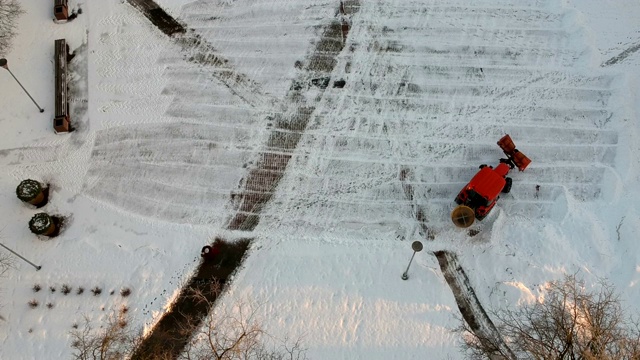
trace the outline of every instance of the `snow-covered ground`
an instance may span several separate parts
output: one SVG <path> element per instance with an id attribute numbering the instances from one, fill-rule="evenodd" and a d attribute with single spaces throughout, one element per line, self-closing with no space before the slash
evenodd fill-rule
<path id="1" fill-rule="evenodd" d="M 71 2 L 84 12 L 68 24 L 53 24 L 50 1 L 24 1 L 15 46 L 5 56 L 13 73 L 46 111 L 42 115 L 6 71 L 0 70 L 3 138 L 0 145 L 1 242 L 43 268 L 39 271 L 19 260 L 0 285 L 0 359 L 70 358 L 69 331 L 86 316 L 96 323 L 126 303 L 137 326 L 149 326 L 161 315 L 180 285 L 198 265 L 200 248 L 215 236 L 256 238 L 249 256 L 230 287 L 230 297 L 248 297 L 259 303 L 266 330 L 277 337 L 302 336 L 312 359 L 462 358 L 453 329 L 459 310 L 432 251 L 453 251 L 486 309 L 534 300 L 544 283 L 576 271 L 590 283 L 605 276 L 617 287 L 630 312 L 640 313 L 640 264 L 635 236 L 640 230 L 638 138 L 640 47 L 640 3 L 623 0 L 420 0 L 362 1 L 359 11 L 350 17 L 351 28 L 331 78 L 346 80 L 345 88 L 328 87 L 316 101 L 314 113 L 258 226 L 250 233 L 224 229 L 235 211 L 229 199 L 266 148 L 274 115 L 291 116 L 290 89 L 321 35 L 322 27 L 338 16 L 339 0 L 165 0 L 157 1 L 209 44 L 186 49 L 156 29 L 135 9 L 121 0 Z M 472 225 L 477 235 L 453 227 L 448 216 L 456 193 L 482 163 L 496 164 L 501 154 L 495 142 L 506 132 L 533 161 L 525 172 L 513 174 L 513 189 L 483 222 Z M 68 218 L 62 234 L 45 241 L 31 234 L 26 224 L 36 211 L 17 200 L 14 188 L 26 177 L 52 184 L 50 202 L 42 210 Z M 76 55 L 70 64 L 71 116 L 77 131 L 64 135 L 53 134 L 53 41 L 64 37 Z M 426 248 L 415 256 L 408 281 L 400 280 L 416 239 Z M 425 238 L 414 212 L 421 210 L 434 239 Z M 209 54 L 228 61 L 221 67 L 193 60 Z M 230 72 L 243 78 L 232 86 L 222 78 Z M 124 286 L 133 289 L 129 297 L 118 295 Z M 74 289 L 67 296 L 60 292 L 65 283 Z M 89 290 L 96 285 L 104 290 L 96 297 Z M 409 199 L 402 182 L 414 189 Z"/>

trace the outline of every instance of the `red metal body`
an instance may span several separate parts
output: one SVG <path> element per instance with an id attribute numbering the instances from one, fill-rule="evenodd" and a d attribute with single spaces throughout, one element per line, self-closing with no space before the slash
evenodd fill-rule
<path id="1" fill-rule="evenodd" d="M 527 157 L 516 149 L 514 144 L 509 135 L 504 135 L 498 142 L 498 144 L 506 155 L 507 159 L 501 159 L 499 164 L 494 169 L 492 166 L 482 165 L 480 169 L 467 185 L 465 185 L 455 198 L 456 203 L 472 209 L 476 219 L 481 220 L 492 210 L 499 198 L 500 193 L 507 193 L 511 190 L 512 179 L 507 177 L 510 170 L 516 167 L 523 172 L 531 162 Z M 463 227 L 469 226 L 470 222 L 463 225 L 458 224 L 456 225 Z"/>
<path id="2" fill-rule="evenodd" d="M 476 216 L 479 220 L 485 217 L 495 205 L 500 193 L 502 192 L 506 184 L 506 176 L 510 169 L 508 164 L 501 163 L 495 168 L 488 166 L 481 168 L 478 172 L 460 192 L 456 198 L 456 204 L 469 206 L 474 209 Z"/>

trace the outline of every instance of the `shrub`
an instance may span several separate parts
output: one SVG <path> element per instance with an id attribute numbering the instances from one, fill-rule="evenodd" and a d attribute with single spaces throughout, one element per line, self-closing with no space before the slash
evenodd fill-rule
<path id="1" fill-rule="evenodd" d="M 83 287 L 79 287 L 76 292 L 77 295 L 81 295 L 84 291 L 84 288 Z"/>
<path id="2" fill-rule="evenodd" d="M 41 290 L 41 286 L 38 284 L 34 284 L 32 288 L 33 291 L 35 292 L 39 292 Z"/>
<path id="3" fill-rule="evenodd" d="M 29 301 L 28 304 L 30 308 L 36 308 L 39 304 L 39 302 L 35 299 L 33 299 Z"/>
<path id="4" fill-rule="evenodd" d="M 72 289 L 69 285 L 65 284 L 62 287 L 61 292 L 65 295 L 69 294 L 70 293 Z"/>
<path id="5" fill-rule="evenodd" d="M 131 289 L 127 287 L 120 289 L 120 295 L 123 297 L 128 297 L 131 293 Z"/>
<path id="6" fill-rule="evenodd" d="M 91 292 L 92 292 L 94 296 L 97 296 L 101 294 L 102 293 L 102 289 L 99 287 L 97 286 L 92 289 L 91 288 Z"/>

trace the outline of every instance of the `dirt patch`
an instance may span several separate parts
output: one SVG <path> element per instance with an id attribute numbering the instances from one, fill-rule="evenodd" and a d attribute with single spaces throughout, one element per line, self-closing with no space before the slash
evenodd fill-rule
<path id="1" fill-rule="evenodd" d="M 141 11 L 143 15 L 149 19 L 152 23 L 155 26 L 164 33 L 169 36 L 186 32 L 185 27 L 167 13 L 157 4 L 151 0 L 127 0 L 129 4 Z"/>
<path id="2" fill-rule="evenodd" d="M 218 258 L 213 261 L 202 262 L 198 268 L 196 273 L 182 289 L 177 299 L 172 305 L 170 310 L 162 316 L 151 332 L 141 343 L 134 352 L 131 358 L 133 360 L 176 359 L 181 354 L 195 330 L 200 326 L 210 310 L 209 304 L 213 303 L 224 289 L 224 286 L 229 278 L 239 266 L 250 244 L 251 239 L 243 239 L 233 242 L 227 242 L 220 239 L 215 239 L 221 243 Z M 195 296 L 196 294 L 204 296 L 207 301 L 203 301 Z"/>

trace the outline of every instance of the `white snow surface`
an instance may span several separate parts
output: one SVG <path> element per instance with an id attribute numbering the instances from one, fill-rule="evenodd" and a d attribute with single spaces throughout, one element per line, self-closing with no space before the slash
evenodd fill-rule
<path id="1" fill-rule="evenodd" d="M 265 330 L 278 338 L 302 336 L 311 359 L 461 359 L 458 337 L 450 331 L 458 324 L 459 310 L 432 252 L 444 249 L 455 251 L 485 309 L 520 305 L 539 297 L 545 283 L 576 272 L 591 286 L 603 277 L 614 283 L 630 313 L 640 313 L 639 172 L 638 151 L 640 50 L 611 65 L 600 65 L 640 43 L 640 2 L 624 0 L 419 0 L 361 1 L 361 9 L 350 18 L 351 28 L 331 78 L 346 80 L 346 86 L 325 91 L 257 228 L 250 233 L 224 230 L 234 211 L 229 200 L 266 146 L 269 133 L 267 116 L 286 108 L 287 92 L 299 70 L 293 65 L 311 54 L 325 24 L 336 16 L 339 0 L 163 0 L 157 2 L 212 44 L 217 54 L 258 86 L 254 98 L 245 101 L 211 75 L 215 69 L 189 62 L 181 48 L 122 0 L 69 1 L 84 12 L 67 24 L 54 24 L 51 1 L 21 1 L 24 9 L 13 48 L 5 54 L 10 69 L 45 111 L 41 114 L 7 71 L 0 69 L 1 185 L 1 242 L 39 266 L 40 272 L 20 259 L 0 282 L 0 359 L 70 359 L 70 330 L 86 316 L 96 325 L 123 304 L 129 307 L 134 326 L 149 328 L 162 314 L 198 264 L 200 248 L 218 235 L 231 239 L 256 238 L 245 262 L 219 305 L 239 296 L 259 304 Z M 495 142 L 506 132 L 533 162 L 525 172 L 513 173 L 513 188 L 485 220 L 472 226 L 480 234 L 471 237 L 448 219 L 455 195 L 482 163 L 495 164 L 502 155 Z M 70 107 L 76 132 L 55 135 L 52 128 L 54 101 L 53 41 L 64 37 L 76 55 L 70 64 Z M 28 177 L 51 185 L 49 204 L 37 210 L 18 200 L 15 186 Z M 28 220 L 38 211 L 67 217 L 62 234 L 50 240 L 29 232 Z M 435 240 L 421 238 L 412 205 L 423 207 Z M 415 256 L 407 281 L 401 280 L 415 240 L 423 241 L 424 250 Z M 399 178 L 400 170 L 407 169 L 415 200 L 408 201 Z M 64 283 L 74 289 L 67 296 L 60 292 Z M 98 285 L 104 292 L 94 297 L 89 290 Z M 118 294 L 125 286 L 133 291 L 127 298 Z"/>

